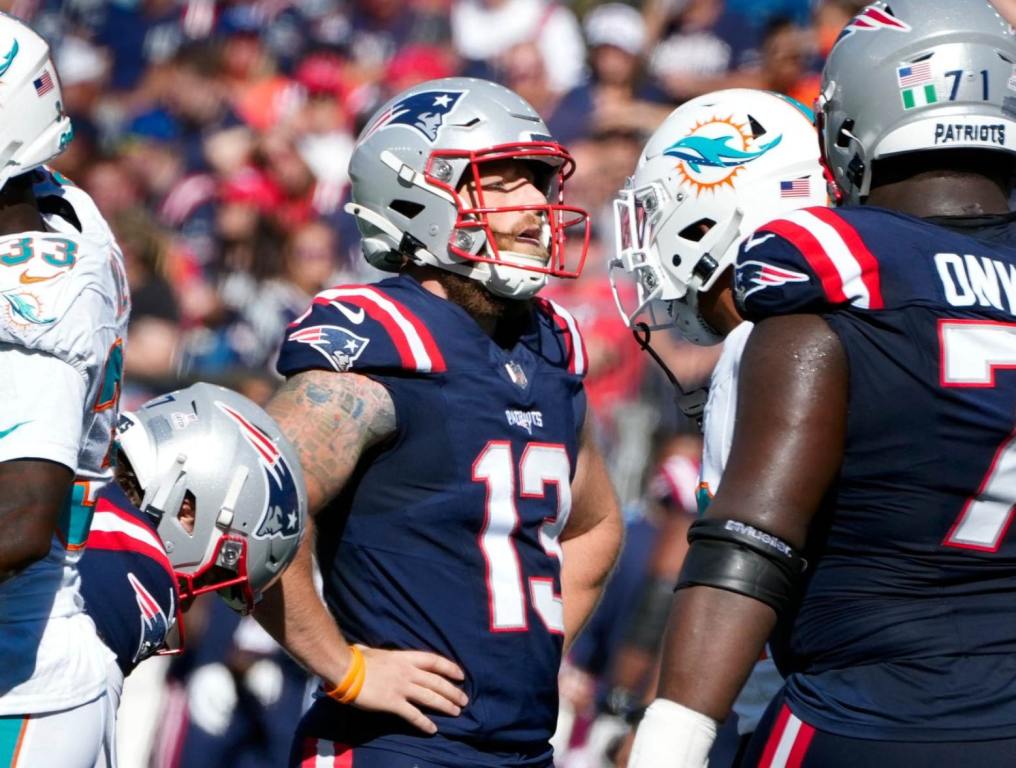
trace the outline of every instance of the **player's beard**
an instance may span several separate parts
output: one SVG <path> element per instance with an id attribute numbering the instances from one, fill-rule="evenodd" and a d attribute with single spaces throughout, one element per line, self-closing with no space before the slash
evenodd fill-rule
<path id="1" fill-rule="evenodd" d="M 488 321 L 497 324 L 503 319 L 525 312 L 528 308 L 528 301 L 504 298 L 491 293 L 487 288 L 474 279 L 448 272 L 441 273 L 440 279 L 449 299 L 460 306 L 479 322 Z"/>

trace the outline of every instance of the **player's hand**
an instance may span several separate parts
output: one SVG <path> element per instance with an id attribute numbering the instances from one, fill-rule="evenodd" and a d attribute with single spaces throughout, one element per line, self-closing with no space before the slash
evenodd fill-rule
<path id="1" fill-rule="evenodd" d="M 363 686 L 353 705 L 367 710 L 391 712 L 401 717 L 417 728 L 429 734 L 436 733 L 437 727 L 420 708 L 433 710 L 456 717 L 468 702 L 466 694 L 455 684 L 464 680 L 464 673 L 458 665 L 437 654 L 421 651 L 371 649 L 360 645 L 364 657 L 366 673 Z"/>

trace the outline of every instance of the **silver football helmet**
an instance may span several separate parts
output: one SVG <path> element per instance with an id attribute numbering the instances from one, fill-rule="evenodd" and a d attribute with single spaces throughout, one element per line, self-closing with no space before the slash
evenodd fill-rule
<path id="1" fill-rule="evenodd" d="M 0 12 L 0 188 L 12 177 L 25 173 L 45 163 L 63 151 L 73 136 L 70 120 L 64 111 L 59 78 L 51 59 L 49 46 L 43 38 L 26 25 L 12 16 Z"/>
<path id="2" fill-rule="evenodd" d="M 376 268 L 398 272 L 405 260 L 437 267 L 477 280 L 495 294 L 507 298 L 528 298 L 544 286 L 549 275 L 577 278 L 584 262 L 589 240 L 589 216 L 584 210 L 564 204 L 564 183 L 575 168 L 570 154 L 549 135 L 548 127 L 528 103 L 508 88 L 484 80 L 468 78 L 449 78 L 424 82 L 396 96 L 376 112 L 357 141 L 350 163 L 351 199 L 345 209 L 357 218 L 365 257 Z M 486 206 L 479 181 L 482 164 L 510 159 L 525 160 L 539 165 L 534 176 L 548 198 L 544 205 Z M 506 211 L 532 211 L 542 219 L 542 242 L 550 256 L 546 261 L 533 255 L 498 248 L 488 215 Z M 575 259 L 566 258 L 565 237 L 572 227 L 585 239 Z M 462 183 L 476 180 L 477 204 L 460 192 Z"/>
<path id="3" fill-rule="evenodd" d="M 896 154 L 939 149 L 976 148 L 1016 154 L 1016 36 L 988 0 L 881 0 L 866 7 L 844 29 L 827 59 L 816 109 L 825 162 L 831 171 L 836 201 L 856 204 L 870 193 L 873 161 Z"/>
<path id="4" fill-rule="evenodd" d="M 609 276 L 618 308 L 629 328 L 643 322 L 651 328 L 675 326 L 687 340 L 707 346 L 722 339 L 700 316 L 697 296 L 713 287 L 734 260 L 741 241 L 763 223 L 798 208 L 828 204 L 816 135 L 809 111 L 796 102 L 773 92 L 730 88 L 695 98 L 674 110 L 648 140 L 626 188 L 620 190 L 614 204 L 616 253 L 610 262 Z M 630 297 L 629 282 L 634 284 L 635 295 Z"/>
<path id="5" fill-rule="evenodd" d="M 216 590 L 234 609 L 248 611 L 294 558 L 305 528 L 307 498 L 302 472 L 295 451 L 272 418 L 250 400 L 230 390 L 203 382 L 149 401 L 134 412 L 122 413 L 117 433 L 120 456 L 135 477 L 141 497 L 140 510 L 158 519 L 158 532 L 179 581 L 182 599 Z M 192 509 L 193 517 L 180 513 Z"/>

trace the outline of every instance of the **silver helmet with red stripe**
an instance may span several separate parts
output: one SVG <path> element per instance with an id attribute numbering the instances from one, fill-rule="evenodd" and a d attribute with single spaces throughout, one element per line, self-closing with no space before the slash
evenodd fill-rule
<path id="1" fill-rule="evenodd" d="M 907 153 L 956 149 L 978 149 L 1016 155 L 1016 33 L 987 0 L 881 0 L 864 8 L 844 29 L 825 63 L 820 95 L 816 103 L 816 116 L 825 160 L 837 202 L 858 203 L 870 193 L 874 165 L 880 159 Z"/>
<path id="2" fill-rule="evenodd" d="M 352 202 L 345 207 L 358 220 L 365 258 L 377 268 L 396 272 L 407 262 L 433 266 L 477 280 L 493 293 L 506 298 L 529 298 L 542 288 L 549 276 L 577 278 L 586 257 L 590 231 L 588 213 L 565 203 L 564 184 L 575 168 L 571 156 L 550 134 L 543 120 L 523 98 L 501 85 L 474 78 L 449 78 L 419 83 L 390 100 L 375 113 L 357 141 L 349 166 Z M 503 198 L 517 185 L 515 177 L 498 181 L 499 190 L 489 180 L 490 169 L 503 167 L 508 161 L 521 163 L 531 193 L 507 203 Z M 575 233 L 576 248 L 566 247 L 566 236 Z"/>
<path id="3" fill-rule="evenodd" d="M 119 481 L 137 502 L 140 510 L 159 520 L 157 529 L 178 580 L 183 599 L 216 590 L 236 610 L 249 611 L 295 556 L 305 527 L 307 500 L 302 471 L 295 451 L 272 418 L 250 400 L 230 390 L 203 382 L 153 399 L 135 411 L 122 414 L 117 431 Z"/>

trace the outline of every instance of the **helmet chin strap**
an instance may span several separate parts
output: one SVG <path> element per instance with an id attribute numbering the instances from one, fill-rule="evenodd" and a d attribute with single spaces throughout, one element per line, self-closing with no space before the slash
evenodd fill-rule
<path id="1" fill-rule="evenodd" d="M 704 410 L 708 395 L 708 388 L 702 387 L 688 391 L 684 389 L 677 378 L 660 356 L 650 345 L 651 329 L 646 323 L 637 323 L 632 328 L 633 335 L 640 348 L 647 352 L 660 367 L 677 392 L 675 401 L 682 413 L 694 422 L 701 432 Z"/>

